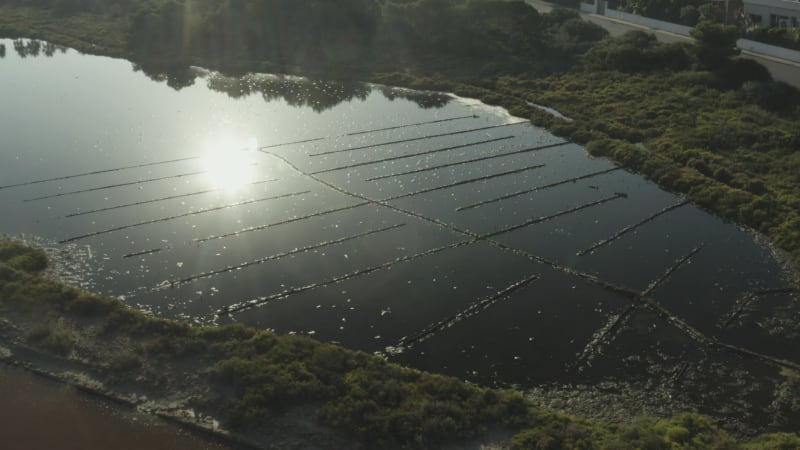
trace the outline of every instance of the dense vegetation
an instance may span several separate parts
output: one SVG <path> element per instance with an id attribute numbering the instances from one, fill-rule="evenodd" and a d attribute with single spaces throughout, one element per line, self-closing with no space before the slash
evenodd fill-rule
<path id="1" fill-rule="evenodd" d="M 605 33 L 600 27 L 581 21 L 575 16 L 542 16 L 519 1 L 451 0 L 346 0 L 334 2 L 311 0 L 151 0 L 143 1 L 101 0 L 6 0 L 2 3 L 47 9 L 53 17 L 66 18 L 78 16 L 112 18 L 126 17 L 129 24 L 125 31 L 126 49 L 139 62 L 201 62 L 211 66 L 246 69 L 268 61 L 268 67 L 285 71 L 300 68 L 305 72 L 363 74 L 394 68 L 401 63 L 410 67 L 436 67 L 446 71 L 454 60 L 469 65 L 470 72 L 493 75 L 500 64 L 507 71 L 539 71 L 567 67 L 587 44 L 603 37 Z"/>
<path id="2" fill-rule="evenodd" d="M 796 28 L 792 29 L 776 27 L 766 27 L 758 26 L 746 30 L 743 37 L 756 41 L 796 50 L 800 50 L 800 28 Z"/>
<path id="3" fill-rule="evenodd" d="M 237 325 L 221 327 L 198 327 L 149 317 L 128 308 L 116 300 L 94 296 L 40 276 L 47 263 L 44 252 L 9 241 L 0 241 L 0 316 L 21 325 L 31 325 L 26 337 L 28 343 L 45 351 L 85 362 L 91 360 L 106 379 L 124 383 L 130 380 L 167 391 L 171 388 L 164 378 L 170 366 L 189 366 L 207 385 L 204 403 L 195 407 L 224 413 L 230 426 L 243 430 L 251 429 L 294 405 L 319 404 L 318 420 L 373 446 L 431 447 L 449 441 L 478 436 L 490 428 L 501 425 L 521 430 L 512 440 L 512 449 L 582 448 L 587 449 L 704 449 L 797 448 L 800 437 L 786 433 L 760 436 L 750 443 L 741 445 L 703 417 L 692 413 L 664 420 L 644 419 L 630 425 L 613 425 L 588 421 L 534 408 L 519 392 L 483 389 L 452 378 L 399 367 L 376 356 L 345 349 L 301 336 L 282 336 Z M 123 340 L 131 344 L 127 353 L 114 352 L 105 358 L 84 341 L 90 340 L 81 330 L 96 329 L 103 346 Z"/>
<path id="4" fill-rule="evenodd" d="M 611 8 L 655 19 L 692 26 L 704 20 L 720 23 L 730 23 L 738 16 L 737 12 L 742 9 L 742 2 L 735 0 L 729 1 L 727 12 L 728 12 L 727 21 L 725 4 L 706 0 L 610 0 L 608 6 Z"/>

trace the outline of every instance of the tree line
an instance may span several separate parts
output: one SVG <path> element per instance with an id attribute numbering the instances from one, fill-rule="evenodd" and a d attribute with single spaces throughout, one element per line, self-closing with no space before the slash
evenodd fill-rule
<path id="1" fill-rule="evenodd" d="M 215 61 L 216 65 L 235 66 L 237 62 L 269 61 L 273 70 L 303 67 L 305 72 L 312 70 L 325 71 L 372 72 L 375 68 L 398 64 L 451 67 L 454 60 L 471 65 L 474 72 L 492 72 L 500 65 L 515 72 L 546 72 L 567 67 L 592 43 L 607 35 L 600 27 L 581 20 L 574 14 L 541 15 L 521 1 L 487 0 L 340 0 L 335 2 L 315 0 L 7 0 L 11 3 L 48 9 L 55 15 L 93 14 L 129 18 L 128 47 L 139 59 L 156 60 Z"/>

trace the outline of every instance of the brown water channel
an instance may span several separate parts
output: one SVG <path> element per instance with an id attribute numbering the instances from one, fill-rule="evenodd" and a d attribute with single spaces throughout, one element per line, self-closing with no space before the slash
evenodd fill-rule
<path id="1" fill-rule="evenodd" d="M 0 364 L 0 446 L 5 450 L 89 450 L 98 449 L 133 450 L 224 450 L 230 447 L 198 437 L 183 430 L 166 424 L 151 416 L 136 413 L 79 393 L 66 386 L 52 383 L 25 372 Z"/>
<path id="2" fill-rule="evenodd" d="M 467 99 L 361 84 L 341 84 L 264 74 L 232 78 L 198 69 L 177 68 L 147 76 L 126 62 L 21 42 L 3 41 L 10 50 L 0 62 L 0 184 L 1 232 L 26 238 L 51 248 L 62 277 L 91 290 L 125 298 L 128 303 L 161 316 L 205 324 L 235 321 L 284 333 L 300 333 L 383 355 L 396 362 L 461 377 L 481 384 L 530 388 L 576 384 L 602 386 L 621 395 L 632 386 L 719 416 L 735 418 L 756 427 L 800 427 L 800 407 L 790 400 L 798 388 L 793 376 L 800 364 L 800 308 L 797 295 L 772 253 L 750 235 L 645 180 L 500 110 Z"/>

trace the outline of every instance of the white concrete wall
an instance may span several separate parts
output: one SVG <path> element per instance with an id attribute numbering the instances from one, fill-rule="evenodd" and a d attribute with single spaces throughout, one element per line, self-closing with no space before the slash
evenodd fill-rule
<path id="1" fill-rule="evenodd" d="M 786 26 L 793 28 L 793 23 L 792 18 L 794 18 L 795 23 L 800 22 L 800 3 L 795 3 L 799 6 L 795 9 L 782 8 L 779 6 L 775 6 L 756 4 L 744 3 L 744 11 L 746 16 L 757 15 L 761 16 L 761 21 L 760 25 L 765 26 L 771 26 L 772 15 L 778 16 L 787 17 Z M 792 4 L 789 2 L 781 2 L 787 4 Z"/>
<path id="2" fill-rule="evenodd" d="M 767 7 L 756 5 L 752 5 L 744 4 L 744 12 L 746 17 L 749 18 L 753 15 L 757 15 L 761 17 L 761 21 L 754 24 L 758 25 L 766 27 L 770 25 L 770 15 L 773 12 Z"/>
<path id="3" fill-rule="evenodd" d="M 737 46 L 741 49 L 764 55 L 771 56 L 795 62 L 800 63 L 800 51 L 793 50 L 775 46 L 754 41 L 745 39 L 739 39 L 737 42 Z"/>
<path id="4" fill-rule="evenodd" d="M 581 2 L 580 5 L 580 11 L 586 13 L 594 13 L 595 11 L 595 5 L 583 2 Z M 597 0 L 595 1 L 599 1 L 601 0 Z"/>
<path id="5" fill-rule="evenodd" d="M 685 36 L 689 36 L 690 27 L 658 20 L 623 12 L 610 9 L 606 9 L 606 17 L 633 23 L 649 27 L 655 29 L 662 30 Z"/>

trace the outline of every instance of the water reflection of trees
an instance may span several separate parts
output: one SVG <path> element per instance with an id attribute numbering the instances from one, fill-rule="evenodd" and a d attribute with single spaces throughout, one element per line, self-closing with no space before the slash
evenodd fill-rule
<path id="1" fill-rule="evenodd" d="M 48 57 L 54 56 L 57 52 L 62 53 L 66 52 L 68 48 L 43 41 L 34 40 L 17 39 L 13 41 L 13 48 L 20 58 L 35 57 L 43 56 Z M 0 57 L 5 56 L 5 47 L 3 44 L 0 49 Z"/>
<path id="2" fill-rule="evenodd" d="M 330 109 L 343 102 L 347 102 L 357 99 L 363 101 L 368 97 L 372 89 L 368 84 L 353 82 L 336 82 L 288 76 L 283 76 L 260 74 L 249 74 L 239 77 L 230 77 L 215 73 L 209 73 L 206 77 L 207 84 L 210 89 L 225 93 L 232 98 L 238 99 L 259 93 L 266 102 L 281 100 L 292 106 L 310 108 L 318 113 Z"/>
<path id="3" fill-rule="evenodd" d="M 198 68 L 172 64 L 148 65 L 133 64 L 134 70 L 142 72 L 154 81 L 163 82 L 174 89 L 179 90 L 193 85 L 199 77 L 204 79 L 208 88 L 215 91 L 225 93 L 234 100 L 254 95 L 260 95 L 267 102 L 282 100 L 292 106 L 310 108 L 318 113 L 332 108 L 341 103 L 356 100 L 364 100 L 375 90 L 381 93 L 389 100 L 402 99 L 411 101 L 423 108 L 441 108 L 450 101 L 450 97 L 444 94 L 417 91 L 380 86 L 374 86 L 364 83 L 321 80 L 292 76 L 261 74 L 248 74 L 241 76 L 229 76 Z"/>
<path id="4" fill-rule="evenodd" d="M 423 109 L 441 108 L 447 105 L 452 98 L 451 96 L 442 93 L 422 91 L 417 91 L 409 89 L 391 87 L 387 86 L 377 86 L 376 89 L 380 91 L 388 100 L 393 101 L 398 98 L 414 102 Z"/>
<path id="5" fill-rule="evenodd" d="M 267 102 L 282 100 L 292 106 L 310 108 L 318 113 L 332 108 L 341 103 L 357 100 L 364 101 L 374 91 L 378 91 L 389 100 L 402 99 L 414 102 L 422 108 L 441 108 L 450 101 L 450 97 L 444 94 L 418 91 L 381 86 L 374 86 L 367 83 L 330 81 L 290 76 L 259 74 L 248 74 L 241 76 L 228 76 L 215 72 L 172 62 L 148 62 L 144 64 L 134 63 L 133 70 L 142 73 L 154 81 L 165 83 L 177 91 L 194 85 L 198 78 L 204 79 L 209 89 L 225 93 L 233 99 L 238 99 L 258 94 Z M 37 40 L 15 39 L 12 44 L 15 51 L 21 58 L 46 56 L 51 57 L 58 53 L 65 53 L 68 48 Z M 5 44 L 0 44 L 0 57 L 4 57 L 6 50 Z"/>
<path id="6" fill-rule="evenodd" d="M 197 69 L 186 65 L 170 63 L 151 63 L 143 64 L 133 63 L 133 70 L 136 72 L 141 72 L 151 79 L 158 82 L 164 82 L 170 87 L 178 91 L 184 88 L 194 85 L 196 79 L 200 74 Z"/>

